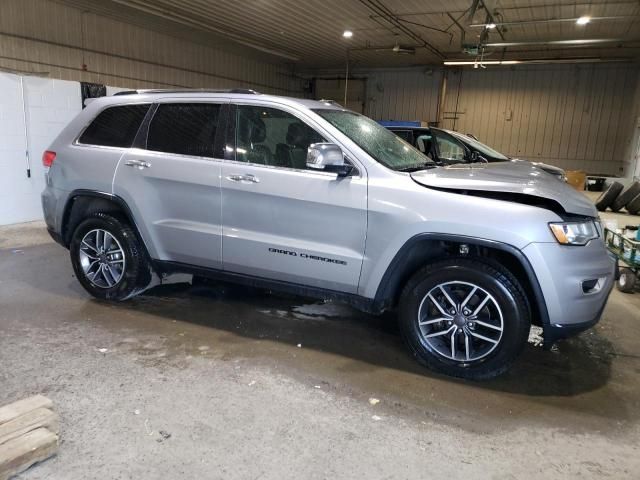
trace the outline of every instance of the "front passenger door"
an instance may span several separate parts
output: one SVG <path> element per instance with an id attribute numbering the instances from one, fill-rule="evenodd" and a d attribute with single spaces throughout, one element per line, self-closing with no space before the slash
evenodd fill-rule
<path id="1" fill-rule="evenodd" d="M 364 251 L 367 211 L 367 182 L 364 171 L 357 172 L 352 176 L 340 178 L 335 174 L 306 168 L 306 152 L 309 144 L 331 140 L 293 112 L 265 105 L 238 105 L 230 120 L 231 127 L 225 148 L 227 155 L 222 171 L 223 255 L 224 270 L 231 272 L 344 292 L 356 293 Z"/>

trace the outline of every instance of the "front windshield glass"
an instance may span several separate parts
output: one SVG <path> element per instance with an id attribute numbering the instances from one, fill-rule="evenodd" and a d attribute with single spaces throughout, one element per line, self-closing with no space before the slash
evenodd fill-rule
<path id="1" fill-rule="evenodd" d="M 393 133 L 369 118 L 354 112 L 328 109 L 317 109 L 313 111 L 321 116 L 353 141 L 377 161 L 389 168 L 400 171 L 411 171 L 436 165 L 432 160 Z"/>
<path id="2" fill-rule="evenodd" d="M 448 132 L 452 135 L 465 143 L 481 153 L 490 157 L 501 160 L 509 160 L 509 158 L 497 151 L 480 142 L 469 136 L 456 132 Z"/>

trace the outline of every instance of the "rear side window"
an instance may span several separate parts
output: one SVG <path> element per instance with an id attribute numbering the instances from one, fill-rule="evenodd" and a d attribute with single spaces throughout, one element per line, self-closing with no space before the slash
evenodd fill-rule
<path id="1" fill-rule="evenodd" d="M 147 141 L 147 149 L 162 152 L 204 157 L 214 157 L 214 143 L 220 115 L 221 105 L 204 103 L 182 103 L 178 104 L 160 104 L 150 124 Z"/>
<path id="2" fill-rule="evenodd" d="M 111 107 L 104 110 L 99 114 L 87 128 L 80 137 L 79 142 L 83 144 L 128 148 L 132 145 L 140 125 L 151 104 L 137 104 L 135 105 L 128 105 Z"/>

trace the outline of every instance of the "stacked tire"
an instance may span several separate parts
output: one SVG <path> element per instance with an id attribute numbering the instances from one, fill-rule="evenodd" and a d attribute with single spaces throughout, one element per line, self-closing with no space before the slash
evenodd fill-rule
<path id="1" fill-rule="evenodd" d="M 614 181 L 602 194 L 595 202 L 596 208 L 600 211 L 605 211 L 608 207 L 614 212 L 618 212 L 625 207 L 630 214 L 637 215 L 640 211 L 640 182 L 633 182 L 629 187 L 624 188 L 622 184 Z"/>

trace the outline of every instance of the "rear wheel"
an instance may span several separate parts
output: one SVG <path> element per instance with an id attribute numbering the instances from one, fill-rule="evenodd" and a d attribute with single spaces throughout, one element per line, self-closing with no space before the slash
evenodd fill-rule
<path id="1" fill-rule="evenodd" d="M 445 260 L 428 265 L 417 272 L 406 285 L 400 300 L 400 322 L 403 336 L 410 350 L 419 361 L 435 371 L 453 376 L 470 379 L 488 379 L 503 373 L 524 348 L 530 329 L 530 308 L 522 288 L 514 277 L 500 265 L 491 263 L 483 259 L 472 259 L 464 257 Z"/>
<path id="2" fill-rule="evenodd" d="M 70 245 L 70 257 L 77 278 L 86 291 L 96 298 L 108 300 L 124 300 L 144 290 L 151 282 L 151 271 L 144 248 L 140 243 L 130 225 L 122 218 L 116 215 L 99 212 L 93 214 L 78 225 L 72 237 Z"/>

